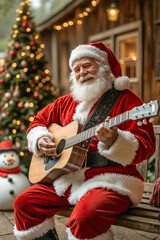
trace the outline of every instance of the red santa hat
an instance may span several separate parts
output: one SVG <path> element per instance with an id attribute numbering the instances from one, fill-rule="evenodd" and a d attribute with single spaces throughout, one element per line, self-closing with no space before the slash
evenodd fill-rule
<path id="1" fill-rule="evenodd" d="M 91 43 L 84 45 L 80 45 L 76 47 L 76 48 L 72 50 L 69 61 L 69 65 L 72 71 L 72 66 L 74 61 L 83 57 L 90 57 L 95 59 L 101 62 L 109 67 L 112 73 L 115 77 L 114 86 L 117 90 L 123 90 L 129 87 L 129 80 L 127 76 L 122 76 L 121 67 L 117 59 L 112 51 L 105 45 L 101 42 L 97 42 L 95 43 Z"/>
<path id="2" fill-rule="evenodd" d="M 15 148 L 14 147 L 12 142 L 8 140 L 6 141 L 0 142 L 0 154 L 1 152 L 10 151 L 15 151 L 18 155 L 19 151 L 19 150 Z"/>

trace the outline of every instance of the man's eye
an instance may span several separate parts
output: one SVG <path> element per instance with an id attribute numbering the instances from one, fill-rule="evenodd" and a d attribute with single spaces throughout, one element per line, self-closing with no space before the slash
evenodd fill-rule
<path id="1" fill-rule="evenodd" d="M 78 69 L 73 70 L 77 73 L 81 70 L 79 69 Z"/>
<path id="2" fill-rule="evenodd" d="M 88 64 L 84 66 L 86 67 L 84 68 L 88 68 L 92 65 Z"/>

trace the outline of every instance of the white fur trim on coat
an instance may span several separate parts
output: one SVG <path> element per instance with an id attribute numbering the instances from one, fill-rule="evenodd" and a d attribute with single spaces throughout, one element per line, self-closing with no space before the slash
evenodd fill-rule
<path id="1" fill-rule="evenodd" d="M 118 130 L 118 135 L 117 139 L 113 144 L 111 147 L 109 147 L 103 143 L 101 142 L 98 143 L 98 149 L 100 154 L 113 161 L 121 164 L 124 166 L 126 166 L 132 163 L 136 154 L 136 152 L 138 149 L 139 145 L 138 141 L 131 132 L 127 131 L 123 131 L 119 129 Z"/>
<path id="2" fill-rule="evenodd" d="M 103 233 L 99 235 L 94 238 L 90 238 L 89 240 L 113 240 L 114 239 L 113 236 L 113 232 L 109 229 L 108 228 L 107 232 Z M 72 233 L 71 234 L 70 228 L 66 228 L 66 231 L 68 235 L 68 240 L 80 240 L 82 239 L 75 238 Z M 83 240 L 88 240 L 86 238 Z"/>
<path id="3" fill-rule="evenodd" d="M 18 240 L 32 240 L 36 238 L 38 238 L 42 236 L 47 233 L 47 232 L 55 227 L 54 219 L 52 218 L 48 218 L 43 222 L 41 223 L 36 226 L 32 227 L 27 230 L 23 231 L 18 231 L 15 224 L 14 229 L 14 234 Z"/>
<path id="4" fill-rule="evenodd" d="M 27 136 L 28 146 L 29 151 L 30 151 L 36 155 L 39 156 L 43 155 L 42 154 L 37 147 L 37 142 L 39 138 L 46 136 L 50 137 L 52 140 L 53 138 L 52 134 L 48 131 L 47 127 L 39 126 L 37 126 L 30 130 L 30 131 Z"/>
<path id="5" fill-rule="evenodd" d="M 115 89 L 119 90 L 120 91 L 127 89 L 129 86 L 129 78 L 126 76 L 120 76 L 122 77 L 117 77 L 114 81 L 114 85 Z"/>
<path id="6" fill-rule="evenodd" d="M 109 66 L 108 61 L 108 57 L 107 52 L 104 51 L 94 46 L 90 45 L 80 45 L 78 46 L 74 49 L 72 51 L 70 56 L 69 63 L 70 69 L 72 69 L 72 65 L 74 61 L 83 57 L 88 57 L 96 59 L 104 64 Z"/>
<path id="7" fill-rule="evenodd" d="M 97 188 L 104 188 L 111 189 L 116 192 L 117 192 L 122 195 L 125 195 L 129 197 L 133 205 L 137 205 L 141 200 L 143 192 L 143 186 L 144 188 L 143 182 L 139 179 L 133 176 L 123 175 L 122 174 L 108 173 L 97 175 L 90 179 L 86 181 L 85 180 L 85 170 L 87 169 L 81 169 L 81 170 L 75 173 L 67 174 L 62 176 L 56 180 L 53 184 L 55 188 L 57 195 L 62 196 L 70 185 L 71 187 L 71 192 L 69 197 L 68 200 L 71 205 L 76 205 L 82 196 L 84 196 L 89 190 Z"/>
<path id="8" fill-rule="evenodd" d="M 83 125 L 84 125 L 87 120 L 88 115 L 91 109 L 95 102 L 88 102 L 82 101 L 84 102 L 79 103 L 76 108 L 75 114 L 73 116 L 73 120 L 74 120 L 78 122 Z"/>

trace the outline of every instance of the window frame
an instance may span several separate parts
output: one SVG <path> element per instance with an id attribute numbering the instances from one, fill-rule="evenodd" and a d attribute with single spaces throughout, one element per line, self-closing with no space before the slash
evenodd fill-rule
<path id="1" fill-rule="evenodd" d="M 113 52 L 116 56 L 118 59 L 119 55 L 117 51 L 117 39 L 126 35 L 131 36 L 131 35 L 136 33 L 137 35 L 137 51 L 138 59 L 136 67 L 137 67 L 137 79 L 136 83 L 138 83 L 138 93 L 141 98 L 142 96 L 142 84 L 143 80 L 142 73 L 142 68 L 143 64 L 142 59 L 143 54 L 142 41 L 142 21 L 134 21 L 136 22 L 129 23 L 110 29 L 91 36 L 89 37 L 88 41 L 91 42 L 96 42 L 100 41 L 104 43 L 108 40 L 110 44 L 110 47 Z M 131 83 L 136 81 L 132 81 L 131 79 Z"/>

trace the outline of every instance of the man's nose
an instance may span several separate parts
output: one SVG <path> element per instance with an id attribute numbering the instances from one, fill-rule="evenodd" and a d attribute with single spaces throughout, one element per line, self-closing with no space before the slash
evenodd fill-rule
<path id="1" fill-rule="evenodd" d="M 87 70 L 83 68 L 81 68 L 80 71 L 81 76 L 83 76 L 87 74 Z"/>

